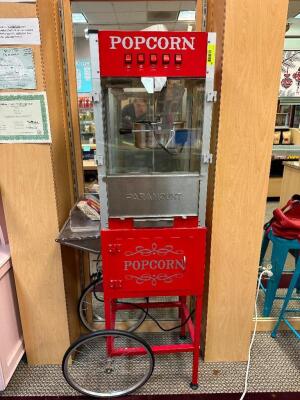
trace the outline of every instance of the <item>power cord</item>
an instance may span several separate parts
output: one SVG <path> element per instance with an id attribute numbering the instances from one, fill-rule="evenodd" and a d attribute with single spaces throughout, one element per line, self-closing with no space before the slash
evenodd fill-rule
<path id="1" fill-rule="evenodd" d="M 130 305 L 134 307 L 143 311 L 146 315 L 145 319 L 147 316 L 152 320 L 156 323 L 156 324 L 162 331 L 167 332 L 175 330 L 180 328 L 186 324 L 190 319 L 194 313 L 195 309 L 192 310 L 188 316 L 181 324 L 171 328 L 165 329 L 158 321 L 158 320 L 149 313 L 148 308 L 146 309 L 140 306 L 136 303 L 117 300 L 116 303 L 121 304 Z M 99 298 L 96 293 L 96 286 L 94 286 L 93 294 L 98 301 L 104 303 L 104 298 Z M 147 303 L 150 301 L 147 297 Z M 101 280 L 101 276 L 99 279 Z"/>
<path id="2" fill-rule="evenodd" d="M 184 326 L 190 319 L 194 313 L 195 311 L 195 309 L 191 311 L 187 318 L 179 325 L 176 326 L 168 329 L 164 328 L 158 321 L 158 320 L 149 313 L 148 309 L 145 309 L 137 304 L 136 303 L 126 302 L 118 300 L 116 302 L 119 304 L 124 304 L 131 305 L 143 311 L 146 315 L 147 318 L 147 316 L 152 320 L 153 320 L 160 329 L 165 332 L 169 332 L 175 330 Z"/>
<path id="3" fill-rule="evenodd" d="M 262 279 L 263 275 L 270 277 L 274 276 L 271 270 L 272 269 L 272 265 L 270 264 L 266 266 L 262 266 L 262 271 L 259 276 L 257 286 L 255 302 L 255 324 L 253 333 L 249 348 L 248 355 L 248 361 L 246 371 L 244 390 L 239 400 L 243 400 L 247 392 L 248 386 L 248 381 L 250 368 L 251 358 L 251 352 L 254 342 L 256 334 L 257 328 L 257 321 L 258 317 L 257 306 L 257 302 Z"/>

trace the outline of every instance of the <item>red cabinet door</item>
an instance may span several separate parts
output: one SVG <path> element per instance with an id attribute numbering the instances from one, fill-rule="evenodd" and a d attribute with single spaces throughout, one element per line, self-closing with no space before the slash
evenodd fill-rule
<path id="1" fill-rule="evenodd" d="M 111 297 L 153 296 L 170 295 L 174 294 L 191 295 L 202 294 L 203 288 L 205 257 L 205 248 L 206 228 L 163 228 L 161 229 L 114 229 L 102 230 L 101 234 L 103 265 L 104 289 Z"/>

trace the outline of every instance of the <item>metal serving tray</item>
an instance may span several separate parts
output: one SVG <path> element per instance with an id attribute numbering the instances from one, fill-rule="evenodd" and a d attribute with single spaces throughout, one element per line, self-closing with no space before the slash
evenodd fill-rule
<path id="1" fill-rule="evenodd" d="M 81 211 L 77 209 L 77 202 L 70 212 L 70 216 L 66 221 L 59 233 L 58 237 L 55 241 L 61 244 L 81 250 L 99 254 L 101 250 L 100 241 L 100 221 L 95 221 L 97 222 L 90 226 L 90 220 L 81 213 Z M 76 218 L 77 228 L 75 233 L 71 228 L 71 219 L 74 215 Z M 79 211 L 81 214 L 81 218 L 77 218 Z M 82 229 L 80 232 L 80 224 L 82 224 Z M 90 229 L 86 228 L 88 223 L 89 228 Z"/>

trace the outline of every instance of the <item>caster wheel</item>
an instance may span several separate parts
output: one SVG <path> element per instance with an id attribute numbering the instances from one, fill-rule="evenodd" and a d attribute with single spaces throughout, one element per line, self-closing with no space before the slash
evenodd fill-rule
<path id="1" fill-rule="evenodd" d="M 199 385 L 197 384 L 190 383 L 190 388 L 193 390 L 197 390 L 199 387 Z"/>

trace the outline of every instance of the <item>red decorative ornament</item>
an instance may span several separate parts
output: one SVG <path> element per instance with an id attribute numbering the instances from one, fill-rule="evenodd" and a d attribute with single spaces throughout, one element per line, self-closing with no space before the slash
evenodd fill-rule
<path id="1" fill-rule="evenodd" d="M 297 83 L 300 83 L 300 69 L 299 67 L 298 71 L 293 74 L 293 78 L 295 79 Z"/>
<path id="2" fill-rule="evenodd" d="M 293 81 L 292 80 L 290 77 L 290 75 L 288 72 L 284 74 L 284 76 L 285 78 L 281 80 L 281 85 L 286 89 L 287 89 L 291 86 Z"/>
<path id="3" fill-rule="evenodd" d="M 298 71 L 293 74 L 293 77 L 297 83 L 297 89 L 296 93 L 299 94 L 300 84 L 300 68 L 298 68 Z"/>

